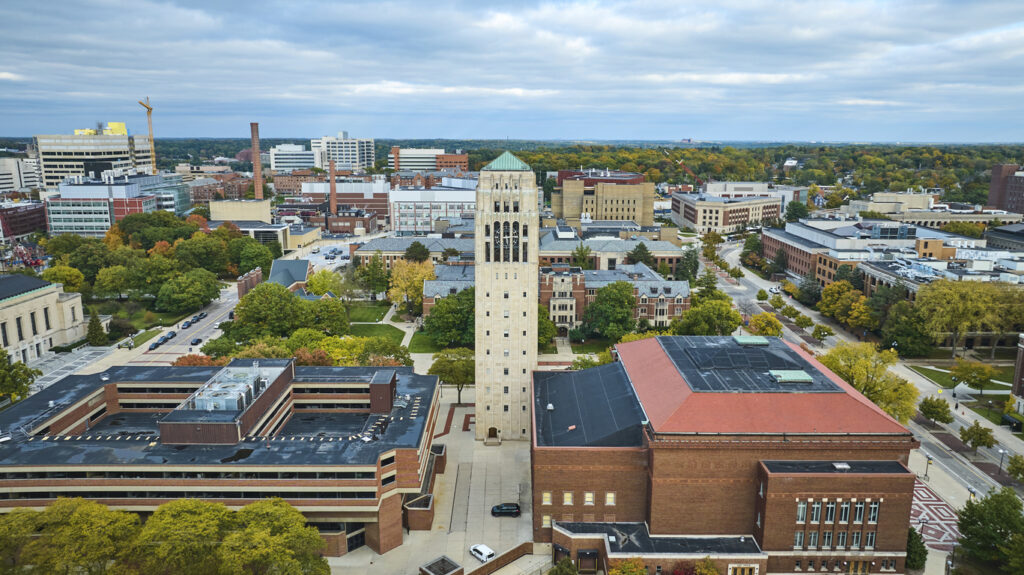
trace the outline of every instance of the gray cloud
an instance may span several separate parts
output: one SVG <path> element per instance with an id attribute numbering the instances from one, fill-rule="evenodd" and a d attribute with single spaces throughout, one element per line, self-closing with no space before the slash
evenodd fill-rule
<path id="1" fill-rule="evenodd" d="M 955 0 L 924 2 L 849 1 L 776 3 L 765 1 L 479 2 L 181 1 L 177 2 L 96 0 L 90 2 L 0 3 L 0 35 L 5 38 L 5 56 L 0 63 L 0 133 L 14 135 L 67 131 L 102 120 L 126 120 L 134 130 L 144 129 L 145 116 L 134 100 L 149 95 L 155 106 L 154 127 L 161 136 L 246 136 L 248 121 L 259 121 L 267 136 L 306 137 L 348 129 L 352 134 L 381 137 L 499 137 L 572 139 L 653 138 L 951 141 L 1024 141 L 1024 5 L 1016 1 L 960 2 Z"/>

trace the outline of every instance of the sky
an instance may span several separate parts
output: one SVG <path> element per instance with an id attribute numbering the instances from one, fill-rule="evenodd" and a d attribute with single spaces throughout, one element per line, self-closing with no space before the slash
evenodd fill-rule
<path id="1" fill-rule="evenodd" d="M 524 2 L 262 1 L 47 0 L 43 2 L 0 1 L 0 136 L 66 133 L 104 121 L 126 121 L 133 132 L 146 131 L 145 112 L 135 101 L 150 97 L 156 137 L 248 137 L 248 122 L 260 122 L 262 137 L 309 138 L 347 130 L 351 136 L 385 138 L 600 140 L 713 140 L 951 142 L 1024 142 L 1024 3 L 1020 1 L 764 1 Z"/>

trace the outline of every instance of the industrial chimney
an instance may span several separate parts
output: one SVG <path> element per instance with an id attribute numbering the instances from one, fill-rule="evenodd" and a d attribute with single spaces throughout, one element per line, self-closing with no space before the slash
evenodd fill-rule
<path id="1" fill-rule="evenodd" d="M 329 166 L 329 211 L 330 215 L 337 215 L 337 201 L 336 182 L 335 161 L 330 159 Z"/>
<path id="2" fill-rule="evenodd" d="M 263 185 L 262 170 L 260 154 L 258 123 L 254 122 L 250 124 L 251 128 L 251 139 L 253 167 L 253 180 L 255 199 L 259 200 L 263 200 Z"/>

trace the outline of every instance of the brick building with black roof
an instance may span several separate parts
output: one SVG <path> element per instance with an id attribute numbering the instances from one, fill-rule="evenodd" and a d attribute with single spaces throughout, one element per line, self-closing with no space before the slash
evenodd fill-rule
<path id="1" fill-rule="evenodd" d="M 915 476 L 906 466 L 910 451 L 918 446 L 913 434 L 804 351 L 773 337 L 660 337 L 616 345 L 614 363 L 576 372 L 534 372 L 534 428 L 532 451 L 534 540 L 552 543 L 555 561 L 568 556 L 585 572 L 608 571 L 617 560 L 640 556 L 651 572 L 671 572 L 710 556 L 723 575 L 757 575 L 798 572 L 903 573 Z"/>

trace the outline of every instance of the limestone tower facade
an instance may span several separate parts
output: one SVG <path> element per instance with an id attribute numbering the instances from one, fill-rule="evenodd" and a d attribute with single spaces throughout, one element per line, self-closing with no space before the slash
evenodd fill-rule
<path id="1" fill-rule="evenodd" d="M 530 167 L 507 151 L 480 170 L 476 195 L 475 236 L 475 387 L 476 391 L 475 410 L 476 439 L 481 440 L 525 440 L 531 437 L 531 404 L 530 387 L 532 372 L 537 367 L 538 276 L 539 230 L 538 191 L 534 174 Z"/>

